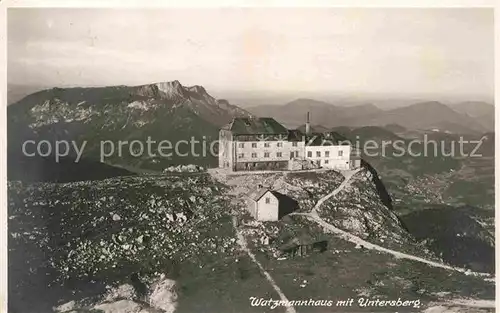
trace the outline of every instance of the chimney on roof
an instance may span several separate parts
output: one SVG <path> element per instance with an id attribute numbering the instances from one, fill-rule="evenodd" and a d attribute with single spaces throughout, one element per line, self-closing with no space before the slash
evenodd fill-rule
<path id="1" fill-rule="evenodd" d="M 305 131 L 306 135 L 309 135 L 310 133 L 310 114 L 311 113 L 307 112 L 307 117 L 305 127 Z"/>

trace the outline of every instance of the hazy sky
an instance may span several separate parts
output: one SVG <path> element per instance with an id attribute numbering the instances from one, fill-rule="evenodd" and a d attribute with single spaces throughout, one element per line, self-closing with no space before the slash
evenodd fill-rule
<path id="1" fill-rule="evenodd" d="M 27 84 L 48 86 L 65 85 L 101 85 L 142 84 L 160 81 L 178 80 L 185 85 L 198 84 L 216 92 L 226 91 L 327 92 L 352 92 L 394 94 L 431 94 L 476 95 L 494 98 L 494 64 L 493 9 L 344 9 L 340 8 L 318 9 L 212 9 L 179 9 L 8 9 L 8 81 L 12 84 Z"/>

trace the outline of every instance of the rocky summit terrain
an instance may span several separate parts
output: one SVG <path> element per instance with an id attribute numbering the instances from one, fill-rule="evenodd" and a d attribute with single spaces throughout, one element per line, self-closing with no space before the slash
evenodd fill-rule
<path id="1" fill-rule="evenodd" d="M 97 183 L 92 181 L 62 184 L 34 184 L 26 186 L 21 183 L 9 184 L 9 263 L 10 301 L 13 312 L 42 312 L 45 305 L 55 305 L 55 299 L 89 293 L 85 296 L 96 296 L 107 287 L 133 282 L 135 274 L 137 280 L 151 281 L 163 274 L 173 279 L 191 267 L 202 267 L 213 262 L 222 261 L 235 253 L 235 241 L 229 221 L 228 197 L 224 195 L 225 187 L 213 181 L 206 174 L 193 177 L 161 177 L 151 176 L 109 179 Z M 30 297 L 30 301 L 22 302 L 26 297 Z"/>
<path id="2" fill-rule="evenodd" d="M 339 300 L 363 297 L 420 300 L 418 312 L 457 299 L 494 299 L 494 285 L 479 277 L 402 258 L 352 242 L 329 231 L 305 215 L 316 207 L 319 200 L 341 188 L 337 194 L 325 201 L 318 210 L 318 216 L 339 229 L 378 246 L 444 264 L 442 258 L 409 232 L 405 224 L 392 210 L 370 169 L 365 168 L 353 175 L 346 185 L 344 176 L 336 171 L 288 172 L 247 175 L 227 175 L 220 173 L 172 173 L 168 175 L 144 175 L 68 183 L 27 183 L 11 181 L 9 185 L 9 312 L 277 312 L 284 312 L 285 308 L 251 306 L 249 297 L 280 298 L 262 271 L 268 273 L 289 299 L 324 299 Z M 259 183 L 268 186 L 297 200 L 300 205 L 296 211 L 276 222 L 260 222 L 253 220 L 242 206 L 243 195 Z M 327 242 L 327 250 L 302 256 L 284 256 L 279 248 L 291 239 L 305 237 Z M 371 311 L 375 309 L 356 305 L 352 307 L 333 307 L 327 311 L 347 312 Z M 298 312 L 325 312 L 325 308 L 301 306 L 294 308 Z M 241 247 L 241 235 L 247 243 L 246 250 Z M 416 312 L 414 306 L 400 311 Z M 234 216 L 239 221 L 236 229 L 232 220 Z M 387 312 L 387 307 L 374 310 Z"/>

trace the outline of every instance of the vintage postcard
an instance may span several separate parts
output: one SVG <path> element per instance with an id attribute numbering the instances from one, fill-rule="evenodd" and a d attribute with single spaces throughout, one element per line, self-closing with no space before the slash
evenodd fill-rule
<path id="1" fill-rule="evenodd" d="M 131 313 L 394 312 L 495 312 L 495 190 L 494 7 L 243 6 L 100 6 L 20 6 L 14 1 L 4 6 L 6 19 L 6 173 L 8 313 L 80 312 Z"/>

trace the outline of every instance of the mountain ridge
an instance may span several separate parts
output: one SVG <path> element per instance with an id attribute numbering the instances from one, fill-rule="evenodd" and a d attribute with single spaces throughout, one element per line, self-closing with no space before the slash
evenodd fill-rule
<path id="1" fill-rule="evenodd" d="M 53 143 L 58 140 L 76 141 L 80 146 L 84 140 L 88 142 L 83 158 L 100 159 L 100 142 L 109 140 L 113 142 L 138 140 L 145 143 L 148 137 L 156 141 L 169 140 L 173 145 L 182 140 L 204 140 L 209 143 L 218 139 L 219 128 L 238 116 L 253 116 L 248 112 L 230 103 L 226 100 L 213 98 L 201 85 L 184 86 L 178 81 L 173 81 L 134 86 L 80 87 L 46 89 L 27 96 L 7 108 L 8 124 L 9 151 L 18 152 L 10 155 L 12 160 L 22 156 L 21 144 L 26 140 L 47 140 Z M 180 155 L 164 158 L 147 156 L 133 157 L 131 152 L 126 156 L 114 156 L 108 160 L 113 164 L 144 167 L 159 170 L 172 165 L 193 163 L 208 166 L 217 164 L 216 155 L 211 155 L 208 147 L 196 147 L 196 157 L 194 152 L 185 157 Z M 18 132 L 19 129 L 31 130 L 26 132 Z"/>
<path id="2" fill-rule="evenodd" d="M 444 104 L 438 101 L 422 101 L 406 106 L 383 110 L 371 103 L 361 104 L 347 107 L 328 102 L 305 98 L 300 98 L 282 105 L 267 106 L 263 105 L 250 107 L 246 109 L 257 116 L 271 116 L 283 123 L 297 127 L 305 122 L 305 115 L 310 112 L 313 124 L 320 125 L 328 128 L 342 126 L 358 127 L 363 126 L 382 126 L 390 124 L 399 124 L 411 128 L 423 130 L 438 129 L 445 131 L 470 133 L 471 132 L 485 132 L 494 129 L 494 106 L 481 101 L 482 107 L 477 114 L 466 114 L 465 109 L 451 105 Z M 476 102 L 470 102 L 471 106 Z M 462 107 L 468 104 L 464 103 Z"/>

